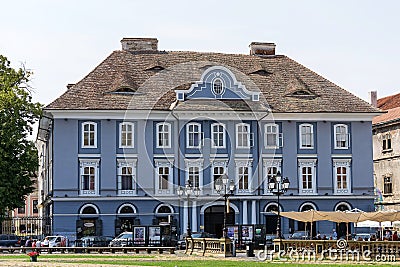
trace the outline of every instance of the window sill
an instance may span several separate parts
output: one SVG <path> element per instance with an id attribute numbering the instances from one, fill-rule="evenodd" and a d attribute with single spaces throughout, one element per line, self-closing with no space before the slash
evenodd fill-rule
<path id="1" fill-rule="evenodd" d="M 315 148 L 313 147 L 301 147 L 298 149 L 301 149 L 308 150 L 306 149 L 311 150 Z"/>
<path id="2" fill-rule="evenodd" d="M 384 197 L 391 197 L 395 195 L 393 193 L 389 193 L 385 194 L 385 193 L 381 195 Z"/>
<path id="3" fill-rule="evenodd" d="M 392 149 L 388 149 L 382 150 L 382 153 L 386 153 L 391 152 L 394 150 L 391 148 Z"/>

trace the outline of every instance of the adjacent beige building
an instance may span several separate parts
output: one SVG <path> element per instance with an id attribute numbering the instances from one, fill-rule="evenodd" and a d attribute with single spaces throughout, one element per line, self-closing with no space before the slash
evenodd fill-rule
<path id="1" fill-rule="evenodd" d="M 400 210 L 400 94 L 389 96 L 381 99 L 375 100 L 377 107 L 388 112 L 373 119 L 373 148 L 374 170 L 374 181 L 377 198 L 375 203 L 378 210 Z M 374 102 L 374 94 L 372 94 L 371 101 L 372 105 Z"/>

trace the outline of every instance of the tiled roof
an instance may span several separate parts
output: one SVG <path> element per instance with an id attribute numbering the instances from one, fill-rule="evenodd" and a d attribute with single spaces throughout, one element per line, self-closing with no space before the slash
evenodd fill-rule
<path id="1" fill-rule="evenodd" d="M 373 124 L 379 124 L 396 120 L 400 119 L 400 107 L 395 107 L 397 108 L 394 108 L 387 110 L 387 113 L 381 115 L 373 118 Z"/>
<path id="2" fill-rule="evenodd" d="M 397 94 L 385 97 L 377 100 L 377 107 L 383 110 L 387 110 L 395 108 L 400 107 L 400 93 L 398 94 Z"/>
<path id="3" fill-rule="evenodd" d="M 169 110 L 171 106 L 176 100 L 174 90 L 187 86 L 199 80 L 204 70 L 213 65 L 220 65 L 229 68 L 236 76 L 237 80 L 241 82 L 251 91 L 261 91 L 260 102 L 251 104 L 257 109 L 266 109 L 270 107 L 273 112 L 305 113 L 314 112 L 366 113 L 380 111 L 364 101 L 315 73 L 302 65 L 287 57 L 278 55 L 265 57 L 245 55 L 213 53 L 187 52 L 177 52 L 135 53 L 125 51 L 115 51 L 84 78 L 47 106 L 46 110 L 59 109 L 92 110 L 117 109 L 144 109 Z M 177 109 L 206 110 L 220 109 L 224 107 L 223 102 L 217 105 L 209 101 L 178 102 Z M 131 94 L 127 93 L 120 94 L 109 93 L 120 87 L 132 87 L 137 91 Z M 228 106 L 235 109 L 243 110 L 247 107 L 240 102 L 228 102 Z M 312 96 L 296 95 L 294 91 L 298 88 L 302 91 L 309 92 Z"/>

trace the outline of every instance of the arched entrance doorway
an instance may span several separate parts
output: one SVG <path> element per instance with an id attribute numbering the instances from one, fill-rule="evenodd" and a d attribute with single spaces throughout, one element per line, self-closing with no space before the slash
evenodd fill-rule
<path id="1" fill-rule="evenodd" d="M 132 204 L 128 203 L 127 203 L 120 206 L 117 211 L 117 217 L 115 221 L 115 234 L 116 236 L 123 232 L 128 231 L 130 232 L 133 231 L 133 225 L 137 225 L 141 223 L 136 218 L 136 209 Z"/>
<path id="2" fill-rule="evenodd" d="M 162 204 L 158 206 L 155 211 L 155 217 L 153 221 L 153 225 L 165 224 L 169 224 L 173 222 L 171 220 L 174 213 L 173 207 L 167 204 Z"/>
<path id="3" fill-rule="evenodd" d="M 298 231 L 306 231 L 310 233 L 312 238 L 316 236 L 316 222 L 314 222 L 312 226 L 310 222 L 306 222 L 308 223 L 298 221 Z M 309 210 L 317 210 L 316 206 L 312 203 L 305 203 L 300 206 L 300 210 L 298 211 L 303 212 Z M 312 227 L 312 231 L 311 229 Z M 313 232 L 310 232 L 311 231 Z"/>
<path id="4" fill-rule="evenodd" d="M 209 233 L 211 234 L 215 234 L 217 238 L 218 238 L 222 237 L 223 233 L 224 213 L 225 206 L 221 205 L 217 205 L 215 206 L 211 206 L 205 209 L 204 212 L 204 231 Z M 235 212 L 234 210 L 231 206 L 229 209 L 229 213 L 226 214 L 226 223 L 227 225 L 231 225 L 235 224 Z"/>
<path id="5" fill-rule="evenodd" d="M 76 231 L 77 239 L 81 238 L 85 236 L 98 236 L 102 235 L 102 220 L 99 219 L 99 210 L 97 206 L 93 204 L 86 204 L 80 208 L 80 213 L 79 211 L 80 216 L 79 220 L 76 221 Z"/>
<path id="6" fill-rule="evenodd" d="M 338 239 L 341 238 L 345 238 L 348 231 L 351 233 L 351 225 L 346 225 L 348 224 L 344 222 L 342 223 L 336 223 L 336 230 Z M 335 207 L 335 211 L 347 211 L 351 210 L 351 206 L 348 203 L 344 202 L 339 202 Z"/>
<path id="7" fill-rule="evenodd" d="M 275 213 L 273 212 L 278 212 L 278 207 L 277 203 L 270 203 L 268 204 L 267 204 L 264 211 L 265 211 L 266 229 L 266 234 L 275 234 L 277 233 L 277 229 L 278 215 Z"/>

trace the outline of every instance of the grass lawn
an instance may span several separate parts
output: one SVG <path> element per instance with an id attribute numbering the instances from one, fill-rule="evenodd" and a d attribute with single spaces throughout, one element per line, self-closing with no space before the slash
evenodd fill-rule
<path id="1" fill-rule="evenodd" d="M 381 264 L 376 262 L 366 263 L 359 263 L 349 264 L 346 262 L 328 263 L 330 262 L 312 262 L 308 263 L 302 262 L 297 263 L 261 261 L 256 261 L 254 257 L 251 261 L 247 258 L 237 258 L 223 259 L 216 257 L 195 257 L 167 255 L 163 256 L 159 255 L 112 255 L 84 254 L 80 255 L 56 254 L 46 255 L 48 254 L 43 254 L 38 258 L 38 262 L 45 263 L 43 262 L 73 263 L 77 266 L 81 264 L 90 264 L 109 265 L 130 266 L 128 265 L 145 266 L 180 267 L 195 267 L 199 266 L 226 267 L 236 266 L 241 267 L 264 266 L 269 267 L 298 266 L 303 267 L 313 267 L 319 264 L 325 267 L 331 266 L 338 267 L 349 267 L 372 266 L 376 267 L 383 266 L 394 266 L 390 264 Z M 23 261 L 29 261 L 29 257 L 25 255 L 3 255 L 0 256 L 0 262 L 4 261 L 11 262 L 14 260 Z"/>

